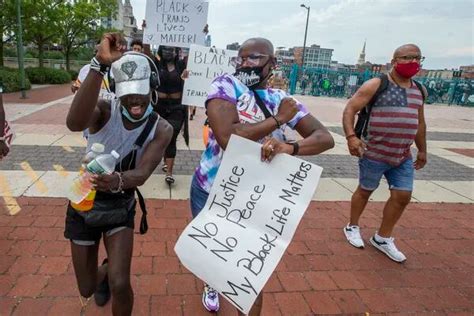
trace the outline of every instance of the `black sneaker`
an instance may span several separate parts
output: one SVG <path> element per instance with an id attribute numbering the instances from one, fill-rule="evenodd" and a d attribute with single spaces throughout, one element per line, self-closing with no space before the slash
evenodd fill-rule
<path id="1" fill-rule="evenodd" d="M 111 296 L 110 288 L 109 285 L 108 280 L 108 276 L 106 275 L 104 279 L 98 286 L 96 291 L 94 295 L 95 302 L 97 306 L 102 306 L 106 305 L 109 300 Z M 107 264 L 108 260 L 104 258 L 102 265 Z"/>

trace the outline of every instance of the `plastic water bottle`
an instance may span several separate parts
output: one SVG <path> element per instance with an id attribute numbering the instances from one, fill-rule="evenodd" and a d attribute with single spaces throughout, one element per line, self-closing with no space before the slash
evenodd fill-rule
<path id="1" fill-rule="evenodd" d="M 93 188 L 91 181 L 91 176 L 94 174 L 110 174 L 114 172 L 117 161 L 120 156 L 116 151 L 113 151 L 109 154 L 103 154 L 98 156 L 87 164 L 85 172 L 77 178 L 73 182 L 68 198 L 73 203 L 78 204 L 86 198 L 89 194 Z"/>
<path id="2" fill-rule="evenodd" d="M 80 170 L 79 171 L 79 177 L 86 171 L 86 167 L 88 163 L 104 152 L 104 145 L 97 143 L 93 143 L 91 147 L 91 151 L 86 154 L 82 161 Z M 79 203 L 71 203 L 71 205 L 75 210 L 80 211 L 88 211 L 92 209 L 96 194 L 96 190 L 92 189 L 86 197 Z"/>
<path id="3" fill-rule="evenodd" d="M 91 151 L 88 152 L 83 159 L 81 164 L 81 168 L 80 172 L 84 172 L 88 163 L 89 163 L 94 159 L 103 153 L 105 149 L 104 145 L 103 145 L 99 143 L 93 143 L 91 147 Z"/>

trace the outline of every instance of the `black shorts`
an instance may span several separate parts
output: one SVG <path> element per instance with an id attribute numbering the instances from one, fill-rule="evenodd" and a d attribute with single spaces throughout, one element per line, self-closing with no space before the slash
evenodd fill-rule
<path id="1" fill-rule="evenodd" d="M 93 241 L 97 244 L 100 240 L 102 235 L 119 227 L 125 227 L 129 228 L 134 229 L 134 222 L 136 202 L 134 202 L 128 213 L 127 219 L 125 222 L 112 225 L 96 227 L 92 227 L 88 225 L 84 222 L 84 218 L 80 215 L 77 212 L 70 204 L 68 204 L 65 222 L 65 226 L 64 237 L 71 240 L 78 241 Z"/>

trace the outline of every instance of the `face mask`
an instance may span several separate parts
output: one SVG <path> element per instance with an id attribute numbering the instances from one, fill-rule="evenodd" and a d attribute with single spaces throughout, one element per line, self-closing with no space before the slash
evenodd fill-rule
<path id="1" fill-rule="evenodd" d="M 258 85 L 269 77 L 271 73 L 270 73 L 265 77 L 262 75 L 264 68 L 266 64 L 265 65 L 258 67 L 242 67 L 236 70 L 234 77 L 235 77 L 250 89 L 257 87 Z"/>
<path id="2" fill-rule="evenodd" d="M 402 77 L 408 79 L 414 76 L 420 69 L 420 64 L 416 62 L 409 62 L 411 63 L 406 63 L 400 64 L 402 63 L 397 63 L 395 67 L 395 71 Z"/>
<path id="3" fill-rule="evenodd" d="M 138 119 L 134 119 L 123 105 L 121 106 L 122 110 L 122 115 L 125 116 L 126 119 L 133 123 L 141 122 L 142 121 L 148 118 L 149 115 L 153 112 L 153 108 L 151 104 L 149 104 L 145 112 L 142 117 Z"/>
<path id="4" fill-rule="evenodd" d="M 174 58 L 174 51 L 167 50 L 163 50 L 162 53 L 163 60 L 168 61 L 172 61 Z"/>

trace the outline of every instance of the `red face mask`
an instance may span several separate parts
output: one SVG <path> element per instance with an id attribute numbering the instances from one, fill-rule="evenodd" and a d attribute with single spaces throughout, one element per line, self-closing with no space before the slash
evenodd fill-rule
<path id="1" fill-rule="evenodd" d="M 407 63 L 397 63 L 395 67 L 395 71 L 402 77 L 408 79 L 416 75 L 420 69 L 420 64 L 417 62 L 411 62 Z"/>

